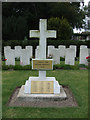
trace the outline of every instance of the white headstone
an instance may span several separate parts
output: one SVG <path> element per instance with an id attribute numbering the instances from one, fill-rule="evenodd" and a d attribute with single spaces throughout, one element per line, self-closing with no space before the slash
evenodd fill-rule
<path id="1" fill-rule="evenodd" d="M 36 59 L 40 58 L 40 53 L 39 46 L 37 46 L 37 48 L 35 50 L 35 57 Z"/>
<path id="2" fill-rule="evenodd" d="M 65 64 L 72 65 L 76 64 L 75 63 L 75 49 L 73 48 L 67 48 L 66 51 L 65 60 Z"/>
<path id="3" fill-rule="evenodd" d="M 54 64 L 60 64 L 60 52 L 58 48 L 56 48 L 52 50 L 53 54 L 53 60 Z"/>
<path id="4" fill-rule="evenodd" d="M 15 58 L 19 58 L 20 56 L 20 50 L 23 48 L 20 46 L 15 46 Z"/>
<path id="5" fill-rule="evenodd" d="M 65 57 L 66 47 L 67 46 L 61 45 L 58 46 L 60 53 L 60 57 Z"/>
<path id="6" fill-rule="evenodd" d="M 77 47 L 78 46 L 73 45 L 69 45 L 71 46 L 69 47 L 74 49 L 74 57 L 76 57 Z"/>
<path id="7" fill-rule="evenodd" d="M 88 48 L 88 53 L 90 57 L 90 48 Z"/>
<path id="8" fill-rule="evenodd" d="M 79 64 L 83 64 L 87 65 L 88 63 L 86 57 L 89 55 L 87 46 L 80 46 L 80 59 Z"/>
<path id="9" fill-rule="evenodd" d="M 48 47 L 48 57 L 53 56 L 53 49 L 55 49 L 55 47 L 51 45 L 49 46 Z"/>
<path id="10" fill-rule="evenodd" d="M 25 47 L 27 50 L 29 58 L 32 58 L 33 56 L 33 50 L 32 46 L 27 46 Z"/>
<path id="11" fill-rule="evenodd" d="M 6 65 L 15 65 L 15 51 L 14 50 L 9 47 L 11 46 L 6 46 L 5 48 L 4 46 L 4 51 L 5 59 L 8 59 L 5 61 Z"/>
<path id="12" fill-rule="evenodd" d="M 20 65 L 24 65 L 22 66 L 27 65 L 31 64 L 30 63 L 30 55 L 28 54 L 28 50 L 26 49 L 22 49 L 20 52 Z"/>
<path id="13" fill-rule="evenodd" d="M 85 45 L 81 45 L 80 48 L 87 48 L 87 46 Z"/>

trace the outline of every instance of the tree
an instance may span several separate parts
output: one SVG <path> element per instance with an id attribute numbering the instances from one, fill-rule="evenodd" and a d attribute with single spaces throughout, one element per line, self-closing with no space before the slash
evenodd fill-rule
<path id="1" fill-rule="evenodd" d="M 39 29 L 38 25 L 39 21 L 39 19 L 49 19 L 53 17 L 54 18 L 58 17 L 58 18 L 62 19 L 63 18 L 67 19 L 67 20 L 69 24 L 72 28 L 76 27 L 77 28 L 81 28 L 83 23 L 83 20 L 85 16 L 84 11 L 80 10 L 80 3 L 75 2 L 77 3 L 71 2 L 73 3 L 66 2 L 68 3 L 56 2 L 52 3 L 44 2 L 46 3 L 42 2 L 38 3 L 39 2 L 25 2 L 27 3 L 21 2 L 6 2 L 8 3 L 3 3 L 2 6 L 3 28 L 3 39 L 8 39 L 6 40 L 12 39 L 22 39 L 26 36 L 29 39 L 28 31 L 32 29 Z M 20 16 L 22 20 L 21 19 L 20 26 L 21 27 L 20 29 L 18 25 L 17 28 L 18 34 L 16 38 L 15 38 L 16 34 L 11 36 L 12 35 L 8 35 L 13 31 L 11 30 L 9 25 L 12 24 L 12 26 L 16 26 L 16 24 L 18 20 L 19 16 Z M 16 19 L 17 20 L 13 20 L 12 16 Z M 10 19 L 11 22 L 10 23 L 8 19 Z M 22 29 L 23 33 L 23 35 L 21 31 Z M 21 36 L 23 37 L 20 37 Z"/>
<path id="2" fill-rule="evenodd" d="M 3 26 L 2 31 L 4 36 L 3 37 L 4 40 L 9 40 L 7 39 L 12 40 L 23 40 L 24 38 L 28 33 L 27 23 L 25 19 L 24 18 L 20 16 L 17 18 L 14 16 L 10 16 L 12 17 L 7 17 L 6 19 L 6 16 L 3 20 Z"/>
<path id="3" fill-rule="evenodd" d="M 68 19 L 62 18 L 63 19 L 57 18 L 50 18 L 48 21 L 48 27 L 49 29 L 53 29 L 57 30 L 57 39 L 60 40 L 70 40 L 72 36 L 73 31 L 71 26 L 69 24 L 67 20 Z"/>
<path id="4" fill-rule="evenodd" d="M 85 21 L 84 28 L 86 31 L 90 30 L 90 18 L 89 20 L 90 16 L 90 3 L 89 1 L 88 6 L 85 6 L 84 9 L 86 16 L 85 14 L 86 18 Z"/>

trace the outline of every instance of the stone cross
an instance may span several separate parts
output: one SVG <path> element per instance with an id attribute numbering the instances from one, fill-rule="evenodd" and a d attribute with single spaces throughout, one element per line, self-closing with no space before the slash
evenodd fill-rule
<path id="1" fill-rule="evenodd" d="M 40 51 L 40 55 L 39 59 L 42 60 L 40 59 L 45 60 L 46 58 L 46 39 L 49 38 L 56 38 L 56 31 L 52 30 L 47 30 L 47 20 L 45 19 L 40 19 L 39 26 L 39 30 L 30 30 L 30 37 L 35 38 L 40 38 L 39 45 Z M 39 77 L 41 78 L 45 78 L 46 76 L 46 71 L 39 71 Z"/>

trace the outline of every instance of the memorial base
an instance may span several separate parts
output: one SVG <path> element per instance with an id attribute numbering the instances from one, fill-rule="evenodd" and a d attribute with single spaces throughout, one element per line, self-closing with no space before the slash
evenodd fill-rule
<path id="1" fill-rule="evenodd" d="M 25 87 L 23 84 L 22 87 L 21 87 L 17 96 L 18 100 L 26 102 L 24 101 L 40 101 L 38 102 L 43 101 L 59 101 L 64 100 L 68 97 L 67 96 L 62 86 L 60 86 L 61 91 L 60 89 L 61 92 L 58 94 L 28 94 L 24 93 L 24 89 Z"/>
<path id="2" fill-rule="evenodd" d="M 24 93 L 27 94 L 60 94 L 60 86 L 58 82 L 59 81 L 56 81 L 55 77 L 45 77 L 45 79 L 42 79 L 38 77 L 29 77 L 29 80 L 26 81 L 24 88 Z"/>

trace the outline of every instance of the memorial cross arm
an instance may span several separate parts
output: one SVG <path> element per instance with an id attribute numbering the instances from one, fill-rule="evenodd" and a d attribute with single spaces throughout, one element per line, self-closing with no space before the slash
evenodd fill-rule
<path id="1" fill-rule="evenodd" d="M 34 38 L 40 38 L 40 31 L 38 30 L 30 30 L 29 34 L 30 32 L 29 37 Z"/>
<path id="2" fill-rule="evenodd" d="M 47 38 L 56 38 L 56 31 L 54 30 L 48 30 L 46 34 L 47 34 Z"/>

